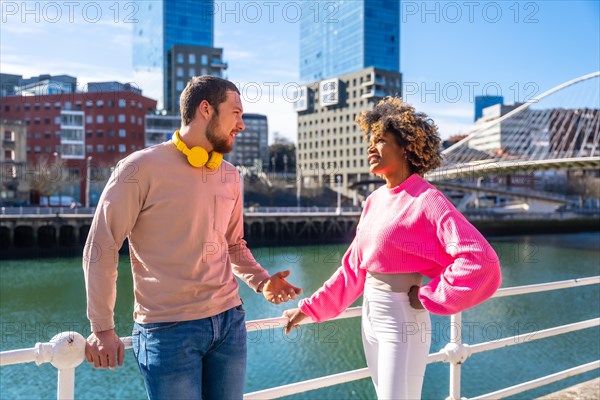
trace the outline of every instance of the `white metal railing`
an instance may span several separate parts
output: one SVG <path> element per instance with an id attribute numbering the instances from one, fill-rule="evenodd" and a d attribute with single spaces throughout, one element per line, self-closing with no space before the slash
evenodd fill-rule
<path id="1" fill-rule="evenodd" d="M 457 328 L 451 330 L 450 342 L 439 352 L 429 354 L 427 363 L 444 362 L 450 363 L 450 383 L 448 400 L 461 399 L 461 365 L 471 356 L 478 353 L 542 339 L 574 331 L 600 326 L 600 317 L 547 329 L 522 334 L 497 340 L 470 345 L 462 343 L 462 313 L 451 315 L 451 325 Z M 75 368 L 84 361 L 85 340 L 82 335 L 76 332 L 63 332 L 52 338 L 49 343 L 38 343 L 32 348 L 0 352 L 0 366 L 34 362 L 38 365 L 49 362 L 58 369 L 57 399 L 72 399 L 74 395 Z M 274 398 L 291 395 L 366 378 L 370 376 L 367 368 L 354 370 L 249 393 L 244 395 L 244 400 Z M 481 395 L 471 399 L 500 399 L 576 375 L 600 368 L 600 360 L 589 363 L 490 393 Z M 492 298 L 496 298 L 589 285 L 600 284 L 600 276 L 499 289 Z M 288 320 L 282 317 L 257 320 L 249 321 L 245 324 L 248 332 L 266 329 L 283 328 Z M 335 319 L 353 318 L 361 315 L 361 306 L 348 309 Z M 122 338 L 126 349 L 132 348 L 132 337 Z M 308 319 L 300 324 L 314 323 Z"/>

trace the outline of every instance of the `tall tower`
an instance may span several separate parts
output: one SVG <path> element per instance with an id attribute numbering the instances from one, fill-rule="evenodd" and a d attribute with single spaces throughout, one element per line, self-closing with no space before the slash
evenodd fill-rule
<path id="1" fill-rule="evenodd" d="M 400 2 L 396 0 L 355 0 L 327 2 L 324 9 L 318 9 L 319 5 L 312 2 L 302 2 L 302 18 L 300 22 L 300 78 L 302 82 L 313 82 L 335 76 L 354 72 L 369 67 L 399 72 L 400 64 Z"/>
<path id="2" fill-rule="evenodd" d="M 400 2 L 396 0 L 355 0 L 321 3 L 304 1 L 300 30 L 300 79 L 304 84 L 294 105 L 298 115 L 298 133 L 297 166 L 304 187 L 312 187 L 326 185 L 349 196 L 354 196 L 356 205 L 360 199 L 360 182 L 372 179 L 366 157 L 366 145 L 355 121 L 356 117 L 363 111 L 371 109 L 379 100 L 388 95 L 401 96 L 402 77 L 399 71 L 400 59 Z M 317 4 L 321 7 L 318 14 L 315 8 Z"/>
<path id="3" fill-rule="evenodd" d="M 197 75 L 211 75 L 222 76 L 222 71 L 228 67 L 222 60 L 222 49 L 214 48 L 213 0 L 161 0 L 157 1 L 139 1 L 139 9 L 133 31 L 133 62 L 136 84 L 150 96 L 159 99 L 159 107 L 176 114 L 179 110 L 179 95 L 190 78 Z"/>

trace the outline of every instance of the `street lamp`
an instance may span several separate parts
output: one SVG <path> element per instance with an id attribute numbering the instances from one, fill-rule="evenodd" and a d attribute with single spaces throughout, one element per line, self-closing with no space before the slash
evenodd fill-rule
<path id="1" fill-rule="evenodd" d="M 91 166 L 92 156 L 88 156 L 86 160 L 86 176 L 85 197 L 85 207 L 88 208 L 90 207 L 90 195 L 91 173 Z"/>
<path id="2" fill-rule="evenodd" d="M 61 171 L 57 160 L 60 156 L 59 152 L 54 152 L 53 155 L 55 158 L 55 162 L 56 166 L 60 173 L 58 175 L 59 182 L 58 183 L 58 206 L 62 208 L 62 200 L 61 191 L 62 181 L 61 183 L 62 177 L 62 171 Z M 49 200 L 49 205 L 50 207 L 51 203 Z"/>
<path id="3" fill-rule="evenodd" d="M 336 212 L 339 216 L 341 213 L 341 198 L 342 182 L 341 184 L 342 179 L 341 175 L 337 175 L 336 177 L 337 185 L 337 207 Z"/>

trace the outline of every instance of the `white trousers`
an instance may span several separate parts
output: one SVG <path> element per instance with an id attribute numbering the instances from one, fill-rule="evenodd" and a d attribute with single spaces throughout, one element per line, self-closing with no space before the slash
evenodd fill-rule
<path id="1" fill-rule="evenodd" d="M 392 399 L 396 400 L 415 399 L 420 399 L 425 370 L 430 347 L 431 335 L 431 323 L 429 313 L 425 310 L 415 310 L 410 305 L 407 293 L 388 292 L 373 287 L 366 284 L 363 297 L 364 299 L 362 315 L 362 339 L 368 367 L 379 399 Z"/>

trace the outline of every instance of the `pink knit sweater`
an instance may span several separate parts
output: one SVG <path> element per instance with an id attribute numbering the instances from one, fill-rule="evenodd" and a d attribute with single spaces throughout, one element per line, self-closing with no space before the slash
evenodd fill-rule
<path id="1" fill-rule="evenodd" d="M 343 257 L 341 266 L 312 296 L 299 302 L 300 309 L 315 321 L 320 322 L 337 316 L 358 298 L 363 292 L 367 271 L 378 273 L 405 273 L 418 272 L 430 278 L 430 282 L 419 289 L 419 297 L 425 308 L 435 314 L 450 315 L 481 303 L 492 295 L 500 285 L 501 277 L 498 257 L 487 241 L 438 190 L 415 173 L 400 185 L 392 189 L 382 186 L 368 197 L 353 241 Z"/>

